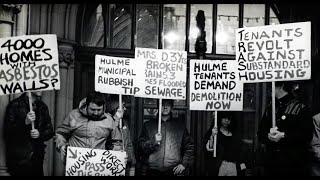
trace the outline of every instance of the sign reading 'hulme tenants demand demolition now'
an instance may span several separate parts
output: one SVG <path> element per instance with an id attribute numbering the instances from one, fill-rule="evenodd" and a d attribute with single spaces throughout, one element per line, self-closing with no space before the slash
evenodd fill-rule
<path id="1" fill-rule="evenodd" d="M 241 28 L 236 30 L 236 59 L 238 62 L 239 77 L 241 82 L 265 82 L 291 80 L 302 80 L 311 78 L 311 22 L 304 22 L 302 23 L 294 23 L 278 25 L 273 25 L 257 27 Z"/>
<path id="2" fill-rule="evenodd" d="M 0 39 L 0 95 L 5 95 L 25 92 L 30 91 L 59 90 L 60 86 L 58 54 L 57 38 L 56 35 L 32 35 L 28 36 L 20 36 Z"/>
<path id="3" fill-rule="evenodd" d="M 68 147 L 67 152 L 66 168 L 65 175 L 68 176 L 125 176 L 125 170 L 126 166 L 125 162 L 126 152 L 118 151 L 114 151 L 94 149 L 74 147 Z"/>
<path id="4" fill-rule="evenodd" d="M 159 49 L 139 48 L 135 48 L 135 57 L 136 61 L 142 62 L 140 69 L 145 72 L 140 73 L 138 77 L 141 89 L 135 96 L 141 97 L 152 98 L 175 99 L 186 99 L 186 79 L 187 59 L 187 55 L 186 51 L 180 51 Z"/>
<path id="5" fill-rule="evenodd" d="M 136 94 L 140 89 L 140 88 L 136 86 L 136 77 L 137 73 L 141 70 L 134 59 L 115 57 L 96 55 L 95 60 L 95 90 L 100 92 L 113 94 L 132 95 Z"/>
<path id="6" fill-rule="evenodd" d="M 243 111 L 243 83 L 239 81 L 237 70 L 237 62 L 234 60 L 190 60 L 190 95 L 191 93 L 190 102 L 190 110 L 222 111 Z"/>

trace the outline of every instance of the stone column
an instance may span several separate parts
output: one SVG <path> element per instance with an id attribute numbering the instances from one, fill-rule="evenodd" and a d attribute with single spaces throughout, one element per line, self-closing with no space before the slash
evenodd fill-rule
<path id="1" fill-rule="evenodd" d="M 24 5 L 18 4 L 0 4 L 0 38 L 11 37 L 12 35 L 14 22 L 13 19 L 13 15 L 19 13 L 21 8 Z M 0 96 L 0 148 L 0 176 L 5 176 L 9 175 L 7 171 L 6 163 L 5 144 L 3 137 L 3 125 L 6 108 L 9 102 L 9 96 Z"/>
<path id="2" fill-rule="evenodd" d="M 66 116 L 73 108 L 74 74 L 74 43 L 70 42 L 59 41 L 59 52 L 60 74 L 60 83 L 61 81 L 60 90 L 56 94 L 56 113 L 55 128 L 61 125 L 63 121 Z M 57 151 L 53 151 L 55 152 L 54 161 L 54 175 L 59 176 L 64 175 L 64 167 L 60 157 L 60 155 Z"/>

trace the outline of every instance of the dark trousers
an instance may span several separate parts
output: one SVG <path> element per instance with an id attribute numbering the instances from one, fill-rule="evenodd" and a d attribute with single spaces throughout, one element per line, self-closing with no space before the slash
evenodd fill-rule
<path id="1" fill-rule="evenodd" d="M 281 151 L 273 151 L 267 153 L 266 162 L 265 172 L 267 176 L 306 176 L 307 174 L 307 162 L 305 154 L 303 154 L 299 151 L 295 152 Z"/>
<path id="2" fill-rule="evenodd" d="M 12 165 L 8 167 L 9 172 L 11 176 L 44 176 L 43 169 L 43 159 L 39 158 L 31 158 L 33 159 L 22 161 L 24 162 L 17 163 L 16 165 Z"/>
<path id="3" fill-rule="evenodd" d="M 148 169 L 146 173 L 146 176 L 185 176 L 181 174 L 177 175 L 174 175 L 174 173 L 173 168 L 170 169 L 162 171 L 154 169 Z"/>

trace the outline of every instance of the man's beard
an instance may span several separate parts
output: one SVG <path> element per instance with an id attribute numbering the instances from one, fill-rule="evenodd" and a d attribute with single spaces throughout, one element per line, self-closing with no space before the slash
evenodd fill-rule
<path id="1" fill-rule="evenodd" d="M 100 119 L 102 115 L 91 115 L 91 119 L 94 121 L 96 121 Z"/>

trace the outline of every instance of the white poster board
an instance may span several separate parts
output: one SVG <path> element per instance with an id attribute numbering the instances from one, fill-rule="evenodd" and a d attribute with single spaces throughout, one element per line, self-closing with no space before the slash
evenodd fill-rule
<path id="1" fill-rule="evenodd" d="M 243 111 L 243 83 L 239 81 L 237 70 L 237 61 L 233 60 L 191 60 L 190 63 L 190 110 L 220 111 Z"/>
<path id="2" fill-rule="evenodd" d="M 60 88 L 59 61 L 57 39 L 56 35 L 31 35 L 27 36 L 19 36 L 7 38 L 0 38 L 0 95 L 4 95 L 20 93 L 28 91 L 34 91 L 57 90 L 61 89 Z"/>
<path id="3" fill-rule="evenodd" d="M 125 163 L 125 159 L 126 153 L 121 151 L 114 151 L 94 149 L 74 147 L 68 147 L 67 151 L 66 168 L 65 175 L 68 176 L 124 176 L 126 167 Z"/>
<path id="4" fill-rule="evenodd" d="M 186 79 L 187 59 L 187 55 L 186 51 L 165 50 L 161 49 L 139 48 L 135 48 L 135 60 L 142 63 L 139 65 L 141 73 L 139 73 L 138 77 L 141 89 L 135 96 L 139 97 L 163 99 L 186 99 Z"/>
<path id="5" fill-rule="evenodd" d="M 296 80 L 303 80 L 311 78 L 311 22 L 303 22 L 301 23 L 293 23 L 277 25 L 272 25 L 256 27 L 241 28 L 236 30 L 236 59 L 238 62 L 239 77 L 240 81 L 253 83 L 254 82 L 264 82 Z"/>
<path id="6" fill-rule="evenodd" d="M 136 61 L 134 59 L 115 57 L 99 55 L 95 55 L 95 90 L 99 92 L 111 94 L 132 95 L 136 94 L 140 89 L 140 88 L 136 86 L 136 76 L 139 71 L 141 71 L 137 65 Z"/>

